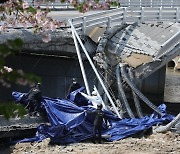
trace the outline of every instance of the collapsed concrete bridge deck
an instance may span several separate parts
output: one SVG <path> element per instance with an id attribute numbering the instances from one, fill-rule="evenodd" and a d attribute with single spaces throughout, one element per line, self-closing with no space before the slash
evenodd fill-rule
<path id="1" fill-rule="evenodd" d="M 133 68 L 136 73 L 136 77 L 141 78 L 146 78 L 160 68 L 164 66 L 174 58 L 179 55 L 179 35 L 178 33 L 180 28 L 179 23 L 144 23 L 140 24 L 136 23 L 132 24 L 124 24 L 120 26 L 115 26 L 110 29 L 104 34 L 99 42 L 94 42 L 90 37 L 86 36 L 81 37 L 88 52 L 92 57 L 96 53 L 100 53 L 104 52 L 107 57 L 99 57 L 95 56 L 94 59 L 98 59 L 98 63 L 101 65 L 103 62 L 108 63 L 113 66 L 120 61 L 126 62 L 129 66 L 133 67 Z M 34 34 L 32 29 L 9 29 L 8 31 L 1 33 L 0 42 L 2 43 L 9 39 L 18 38 L 22 38 L 24 42 L 24 46 L 20 54 L 29 55 L 33 55 L 40 56 L 40 55 L 65 58 L 63 57 L 70 58 L 76 56 L 76 53 L 70 28 L 65 29 L 60 29 L 52 33 L 52 38 L 50 42 L 46 43 L 42 41 L 41 35 Z M 160 78 L 157 81 L 153 80 L 156 85 L 157 83 L 157 90 L 163 99 L 164 84 L 165 72 L 161 70 L 161 75 L 156 75 L 155 79 Z M 144 85 L 148 84 L 148 81 L 144 81 Z M 146 87 L 142 86 L 145 92 Z M 103 58 L 107 59 L 105 62 Z M 168 39 L 170 41 L 167 43 Z"/>
<path id="2" fill-rule="evenodd" d="M 174 58 L 179 55 L 179 22 L 176 23 L 143 23 L 139 24 L 135 23 L 131 24 L 123 24 L 119 27 L 117 26 L 109 28 L 108 34 L 105 38 L 103 35 L 98 45 L 94 42 L 88 37 L 83 35 L 82 39 L 89 53 L 93 55 L 95 52 L 97 46 L 97 53 L 105 52 L 106 56 L 105 62 L 110 62 L 110 64 L 115 65 L 111 62 L 117 62 L 121 61 L 125 62 L 129 64 L 129 66 L 133 67 L 136 73 L 136 77 L 140 78 L 147 78 L 145 82 L 144 87 L 145 92 L 151 85 L 151 92 L 155 89 L 150 82 L 159 79 L 155 82 L 155 86 L 157 89 L 158 97 L 162 97 L 157 101 L 163 100 L 164 81 L 165 75 L 165 69 L 157 70 L 165 65 Z M 25 43 L 22 52 L 25 56 L 33 55 L 40 56 L 38 55 L 61 57 L 74 57 L 76 53 L 70 29 L 62 30 L 58 30 L 52 33 L 52 40 L 46 44 L 41 40 L 41 36 L 36 35 L 29 29 L 25 30 L 17 29 L 10 29 L 9 31 L 1 34 L 1 42 L 3 42 L 9 38 L 15 38 L 19 37 L 23 39 Z M 148 78 L 147 77 L 156 72 L 157 72 L 155 80 L 150 80 L 155 77 Z M 101 46 L 105 41 L 103 50 L 100 50 Z M 104 59 L 100 57 L 99 62 L 103 61 Z M 178 21 L 177 17 L 175 21 Z M 107 60 L 108 57 L 111 60 Z M 149 91 L 146 93 L 150 93 Z"/>

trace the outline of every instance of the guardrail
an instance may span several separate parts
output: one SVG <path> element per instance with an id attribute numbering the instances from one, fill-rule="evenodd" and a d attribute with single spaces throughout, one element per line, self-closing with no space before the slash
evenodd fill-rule
<path id="1" fill-rule="evenodd" d="M 180 7 L 180 1 L 178 0 L 119 0 L 121 6 L 124 7 Z"/>
<path id="2" fill-rule="evenodd" d="M 118 0 L 116 1 L 120 2 L 121 7 L 180 7 L 180 0 Z M 43 8 L 45 8 L 47 6 L 51 9 L 62 9 L 62 8 L 64 9 L 75 8 L 69 4 L 71 3 L 65 2 L 66 3 L 61 3 L 60 0 L 56 0 L 53 2 L 47 2 L 41 3 L 40 7 Z M 29 4 L 30 5 L 35 5 L 34 1 L 32 0 L 26 0 Z M 100 0 L 100 2 L 103 2 L 103 0 Z M 83 2 L 83 0 L 80 1 Z"/>
<path id="3" fill-rule="evenodd" d="M 55 0 L 54 2 L 48 1 L 50 2 L 44 2 L 40 3 L 40 8 L 43 8 L 41 9 L 48 7 L 53 10 L 58 9 L 68 9 L 73 8 L 74 10 L 74 7 L 70 5 L 70 3 L 69 2 L 61 3 L 60 0 Z M 35 1 L 37 0 L 25 0 L 27 1 L 29 5 L 34 6 L 36 6 L 36 2 Z"/>
<path id="4" fill-rule="evenodd" d="M 167 8 L 159 7 L 161 8 L 147 7 L 124 7 L 126 8 L 121 8 L 103 11 L 96 13 L 84 16 L 78 17 L 72 19 L 73 26 L 75 27 L 77 32 L 81 33 L 86 34 L 86 30 L 89 28 L 100 25 L 103 26 L 103 25 L 108 28 L 111 26 L 113 26 L 117 25 L 121 23 L 143 22 L 149 21 L 148 22 L 154 21 L 159 22 L 167 21 L 176 22 L 180 22 L 180 9 L 179 7 L 175 8 Z"/>
<path id="5" fill-rule="evenodd" d="M 102 25 L 106 26 L 108 28 L 117 24 L 124 23 L 152 21 L 156 21 L 160 22 L 167 21 L 176 22 L 180 22 L 180 10 L 179 12 L 180 4 L 180 0 L 118 0 L 121 4 L 121 6 L 126 6 L 120 8 L 101 11 L 98 13 L 92 13 L 92 14 L 79 17 L 75 18 L 72 19 L 72 22 L 77 31 L 77 32 L 81 33 L 86 34 L 86 30 L 95 26 Z M 60 1 L 59 0 L 55 0 L 55 2 L 42 3 L 41 6 L 42 8 L 48 6 L 54 8 L 60 7 L 64 8 L 68 8 L 71 6 L 67 3 L 60 3 Z M 27 0 L 31 6 L 32 4 L 33 6 L 33 0 Z M 142 6 L 146 6 L 147 7 L 142 7 Z"/>

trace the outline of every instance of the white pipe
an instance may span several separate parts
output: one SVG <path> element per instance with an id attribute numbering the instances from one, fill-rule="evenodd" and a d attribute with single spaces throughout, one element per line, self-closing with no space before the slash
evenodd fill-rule
<path id="1" fill-rule="evenodd" d="M 161 133 L 163 133 L 171 129 L 172 126 L 177 123 L 180 119 L 180 112 L 171 122 L 164 126 L 160 126 L 154 130 L 154 132 Z"/>
<path id="2" fill-rule="evenodd" d="M 84 67 L 80 53 L 79 48 L 76 37 L 75 37 L 73 29 L 72 30 L 72 34 L 74 41 L 77 53 L 80 66 L 82 74 L 86 89 L 88 95 L 91 95 L 89 88 L 88 81 L 87 83 L 87 78 L 85 72 Z"/>
<path id="3" fill-rule="evenodd" d="M 94 65 L 90 57 L 89 56 L 89 55 L 84 46 L 75 29 L 73 25 L 72 24 L 71 20 L 69 20 L 69 22 L 71 26 L 71 28 L 78 40 L 87 58 L 89 62 L 97 77 L 107 96 L 114 109 L 114 110 L 116 113 L 118 117 L 122 119 L 122 118 L 119 113 L 111 97 L 104 84 L 102 79 L 101 78 Z"/>
<path id="4" fill-rule="evenodd" d="M 172 45 L 172 41 L 174 43 L 176 43 L 176 40 L 178 40 L 179 37 L 180 39 L 180 31 L 178 32 L 165 42 L 163 43 L 165 44 L 161 45 L 161 49 L 160 51 L 162 51 L 162 50 L 165 51 L 165 52 L 164 52 L 161 54 L 158 52 L 154 59 L 155 60 L 159 59 L 160 58 L 165 55 L 165 54 L 169 52 L 170 51 L 165 48 L 167 47 L 166 46 L 170 45 L 167 43 L 171 43 Z M 173 40 L 174 38 L 175 40 Z M 167 50 L 166 52 L 165 50 Z"/>
<path id="5" fill-rule="evenodd" d="M 176 37 L 179 35 L 180 35 L 180 31 L 178 32 L 174 35 L 161 45 L 161 47 L 164 47 L 165 46 Z"/>

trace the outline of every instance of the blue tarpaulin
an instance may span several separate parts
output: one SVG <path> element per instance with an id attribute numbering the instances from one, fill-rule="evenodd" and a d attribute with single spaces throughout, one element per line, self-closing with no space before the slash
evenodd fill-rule
<path id="1" fill-rule="evenodd" d="M 84 90 L 81 88 L 68 95 L 68 99 L 56 99 L 45 97 L 43 97 L 41 101 L 42 105 L 46 112 L 50 125 L 42 124 L 38 125 L 36 136 L 32 138 L 23 139 L 21 142 L 30 142 L 35 141 L 39 142 L 46 138 L 50 138 L 52 142 L 60 143 L 64 144 L 83 141 L 84 140 L 93 137 L 93 122 L 94 118 L 92 114 L 87 114 L 86 109 L 88 112 L 95 109 L 88 105 L 87 101 L 77 92 Z M 111 126 L 109 129 L 104 123 L 103 126 L 102 135 L 106 135 L 111 136 L 105 140 L 114 141 L 122 139 L 133 135 L 144 130 L 146 130 L 153 126 L 153 125 L 167 123 L 173 120 L 174 116 L 170 115 L 165 112 L 166 108 L 165 104 L 163 104 L 158 107 L 164 114 L 161 118 L 157 113 L 153 113 L 152 115 L 141 118 L 124 119 L 120 119 L 112 113 L 108 111 L 104 111 L 106 115 Z M 12 94 L 16 102 L 21 102 L 21 103 L 25 102 L 24 96 L 25 94 L 18 92 L 13 92 Z"/>

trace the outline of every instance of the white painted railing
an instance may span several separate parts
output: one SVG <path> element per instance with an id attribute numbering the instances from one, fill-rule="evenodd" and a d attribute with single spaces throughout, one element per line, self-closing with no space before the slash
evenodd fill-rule
<path id="1" fill-rule="evenodd" d="M 120 2 L 120 6 L 123 7 L 180 7 L 180 0 L 118 0 L 116 1 Z M 62 3 L 61 4 L 60 0 L 54 0 L 56 1 L 52 2 L 41 3 L 41 8 L 48 6 L 49 7 L 53 9 L 66 8 L 66 9 L 73 8 L 68 2 Z M 27 1 L 30 5 L 34 5 L 36 4 L 32 1 L 34 0 L 27 0 Z M 100 0 L 100 2 L 102 1 L 104 0 Z M 80 1 L 83 2 L 83 0 Z"/>
<path id="2" fill-rule="evenodd" d="M 180 5 L 180 1 L 178 0 L 119 0 L 121 6 L 124 7 L 179 7 Z"/>
<path id="3" fill-rule="evenodd" d="M 86 30 L 89 28 L 92 28 L 99 25 L 103 26 L 104 25 L 105 27 L 114 26 L 124 22 L 124 23 L 141 22 L 147 22 L 145 21 L 152 22 L 150 21 L 161 22 L 167 21 L 174 22 L 180 22 L 180 9 L 179 7 L 175 8 L 151 7 L 126 7 L 122 8 L 114 9 L 110 10 L 102 11 L 101 12 L 88 15 L 75 18 L 72 19 L 73 26 L 75 27 L 78 33 L 81 33 L 86 34 Z"/>

